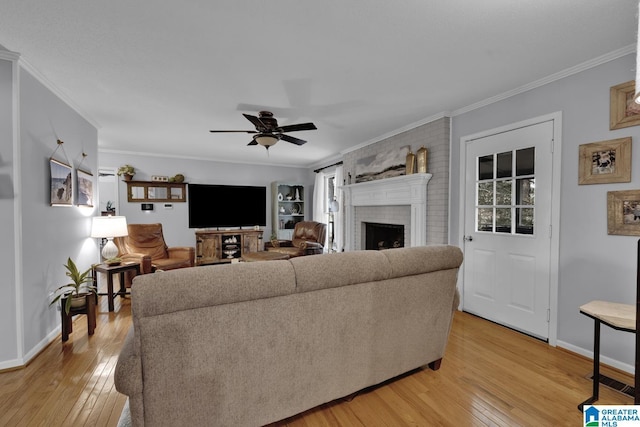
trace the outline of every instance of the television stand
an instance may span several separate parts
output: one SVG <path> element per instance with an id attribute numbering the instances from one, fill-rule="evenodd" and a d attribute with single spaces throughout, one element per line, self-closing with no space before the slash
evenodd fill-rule
<path id="1" fill-rule="evenodd" d="M 206 265 L 224 263 L 229 263 L 236 259 L 241 259 L 245 253 L 263 251 L 263 230 L 247 229 L 234 229 L 230 230 L 200 230 L 195 232 L 196 240 L 196 265 Z"/>

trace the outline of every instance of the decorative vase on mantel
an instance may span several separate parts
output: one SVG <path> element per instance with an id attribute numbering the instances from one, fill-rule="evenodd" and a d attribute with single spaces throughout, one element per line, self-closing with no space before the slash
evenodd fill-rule
<path id="1" fill-rule="evenodd" d="M 427 173 L 427 159 L 428 153 L 427 149 L 423 146 L 421 148 L 417 150 L 416 156 L 417 164 L 417 172 L 420 173 Z"/>
<path id="2" fill-rule="evenodd" d="M 408 154 L 406 156 L 406 165 L 405 174 L 407 175 L 414 174 L 415 172 L 416 155 L 409 150 Z"/>

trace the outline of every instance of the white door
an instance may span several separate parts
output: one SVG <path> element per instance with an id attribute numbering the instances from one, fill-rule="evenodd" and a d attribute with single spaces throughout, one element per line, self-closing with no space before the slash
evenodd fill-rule
<path id="1" fill-rule="evenodd" d="M 553 121 L 551 120 L 466 141 L 466 189 L 464 228 L 465 252 L 463 310 L 544 339 L 549 338 L 551 220 L 553 143 Z"/>

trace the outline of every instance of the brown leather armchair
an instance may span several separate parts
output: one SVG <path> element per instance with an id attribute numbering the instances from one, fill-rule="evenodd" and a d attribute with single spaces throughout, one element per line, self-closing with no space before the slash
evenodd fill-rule
<path id="1" fill-rule="evenodd" d="M 295 224 L 293 233 L 292 240 L 280 240 L 268 242 L 264 245 L 266 250 L 287 254 L 291 257 L 303 256 L 323 253 L 326 236 L 326 224 L 313 221 L 302 221 Z"/>
<path id="2" fill-rule="evenodd" d="M 162 230 L 162 224 L 158 223 L 151 224 L 128 224 L 128 236 L 114 238 L 114 242 L 118 248 L 119 252 L 118 256 L 124 261 L 132 261 L 139 262 L 141 274 L 151 273 L 157 270 L 168 270 L 194 266 L 195 262 L 195 247 L 168 247 L 165 242 Z M 130 283 L 129 278 L 126 282 Z"/>

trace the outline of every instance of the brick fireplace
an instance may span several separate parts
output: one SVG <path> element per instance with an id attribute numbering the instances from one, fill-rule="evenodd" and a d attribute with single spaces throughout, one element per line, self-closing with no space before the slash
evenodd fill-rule
<path id="1" fill-rule="evenodd" d="M 427 191 L 427 186 L 432 174 L 414 174 L 391 178 L 348 185 L 342 187 L 345 194 L 345 251 L 366 249 L 366 230 L 365 223 L 380 223 L 404 226 L 404 247 L 426 245 Z"/>

